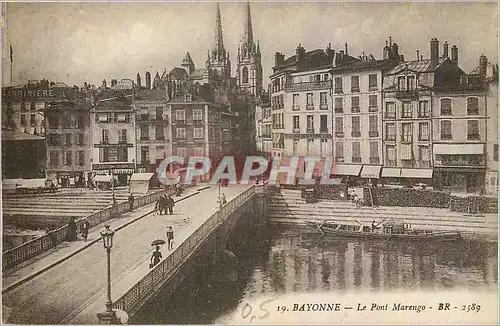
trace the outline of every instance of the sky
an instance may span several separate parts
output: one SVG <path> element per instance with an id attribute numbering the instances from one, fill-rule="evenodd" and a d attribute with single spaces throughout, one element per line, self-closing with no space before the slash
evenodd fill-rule
<path id="1" fill-rule="evenodd" d="M 146 70 L 154 76 L 157 71 L 170 70 L 175 66 L 180 66 L 187 50 L 198 68 L 204 67 L 208 50 L 213 48 L 215 30 L 216 2 L 110 3 L 53 3 L 3 3 L 3 85 L 10 85 L 10 71 L 9 46 L 13 48 L 12 84 L 16 85 L 43 78 L 78 85 L 88 82 L 97 86 L 105 79 L 135 78 L 139 71 L 144 85 Z M 433 3 L 275 2 L 251 2 L 254 41 L 260 40 L 265 86 L 274 64 L 274 52 L 283 52 L 286 57 L 294 55 L 298 43 L 308 51 L 327 47 L 330 42 L 334 49 L 342 49 L 347 41 L 349 55 L 373 54 L 379 60 L 386 40 L 391 36 L 406 60 L 415 60 L 418 49 L 425 59 L 429 57 L 429 40 L 434 37 L 439 39 L 441 53 L 444 40 L 459 47 L 459 66 L 467 72 L 478 66 L 478 57 L 483 53 L 493 62 L 498 62 L 498 9 L 496 3 Z M 235 75 L 237 48 L 243 36 L 245 2 L 230 2 L 220 1 L 224 44 L 231 56 L 233 75 Z"/>

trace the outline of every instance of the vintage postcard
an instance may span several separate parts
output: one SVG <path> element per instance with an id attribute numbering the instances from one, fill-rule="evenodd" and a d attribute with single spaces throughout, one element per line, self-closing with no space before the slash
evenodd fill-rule
<path id="1" fill-rule="evenodd" d="M 498 2 L 320 2 L 172 1 L 160 2 L 2 2 L 2 300 L 1 317 L 4 324 L 437 324 L 498 324 Z"/>

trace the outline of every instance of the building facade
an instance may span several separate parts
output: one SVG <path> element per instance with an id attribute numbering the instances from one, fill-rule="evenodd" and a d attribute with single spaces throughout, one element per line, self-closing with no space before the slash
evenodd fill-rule
<path id="1" fill-rule="evenodd" d="M 487 195 L 498 197 L 498 186 L 499 182 L 498 165 L 498 112 L 499 108 L 498 99 L 498 64 L 493 64 L 488 62 L 486 65 L 486 71 L 481 70 L 481 73 L 486 73 L 487 83 L 488 81 L 486 100 L 487 129 L 486 134 L 486 171 L 485 190 Z M 483 59 L 481 67 L 484 67 L 484 57 Z"/>

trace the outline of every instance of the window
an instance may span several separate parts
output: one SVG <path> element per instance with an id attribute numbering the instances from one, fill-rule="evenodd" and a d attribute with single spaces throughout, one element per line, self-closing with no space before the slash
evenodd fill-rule
<path id="1" fill-rule="evenodd" d="M 415 76 L 408 76 L 407 79 L 407 89 L 410 90 L 415 90 L 416 88 L 416 84 L 415 80 L 416 82 Z"/>
<path id="2" fill-rule="evenodd" d="M 141 125 L 140 128 L 140 140 L 149 140 L 149 126 L 147 125 Z"/>
<path id="3" fill-rule="evenodd" d="M 396 153 L 395 146 L 391 145 L 387 145 L 389 146 L 386 146 L 386 155 L 387 165 L 390 166 L 395 166 L 396 164 Z"/>
<path id="4" fill-rule="evenodd" d="M 71 136 L 73 135 L 69 134 L 66 134 L 65 137 L 65 142 L 66 146 L 71 146 L 72 144 L 72 138 Z"/>
<path id="5" fill-rule="evenodd" d="M 320 115 L 320 132 L 324 133 L 328 132 L 328 124 L 327 115 Z"/>
<path id="6" fill-rule="evenodd" d="M 361 136 L 360 127 L 360 117 L 358 116 L 352 116 L 351 119 L 352 127 L 351 136 L 354 137 L 359 137 Z"/>
<path id="7" fill-rule="evenodd" d="M 393 102 L 387 102 L 386 104 L 386 108 L 385 117 L 390 119 L 394 119 L 396 114 L 395 103 Z"/>
<path id="8" fill-rule="evenodd" d="M 338 142 L 336 143 L 335 144 L 335 152 L 336 158 L 342 158 L 344 157 L 343 142 Z"/>
<path id="9" fill-rule="evenodd" d="M 380 159 L 379 161 L 378 142 L 378 141 L 370 141 L 370 163 L 379 163 Z"/>
<path id="10" fill-rule="evenodd" d="M 396 139 L 396 133 L 395 124 L 393 123 L 387 123 L 386 126 L 386 135 L 385 139 L 388 141 L 395 141 Z"/>
<path id="11" fill-rule="evenodd" d="M 293 94 L 292 99 L 293 103 L 292 110 L 300 110 L 299 99 L 299 94 Z"/>
<path id="12" fill-rule="evenodd" d="M 424 100 L 426 101 L 419 101 L 418 117 L 421 118 L 428 118 L 429 116 L 428 105 L 428 101 Z"/>
<path id="13" fill-rule="evenodd" d="M 72 164 L 72 152 L 69 151 L 64 153 L 66 154 L 64 155 L 65 159 L 64 165 L 71 166 Z"/>
<path id="14" fill-rule="evenodd" d="M 84 128 L 85 123 L 84 122 L 84 117 L 80 115 L 75 118 L 74 123 L 75 123 L 74 126 L 76 129 L 80 129 Z"/>
<path id="15" fill-rule="evenodd" d="M 430 139 L 429 130 L 429 124 L 426 122 L 422 122 L 420 123 L 419 124 L 419 140 L 423 141 L 427 141 Z"/>
<path id="16" fill-rule="evenodd" d="M 412 142 L 412 123 L 402 123 L 402 128 L 401 141 L 404 142 Z"/>
<path id="17" fill-rule="evenodd" d="M 101 143 L 109 143 L 109 131 L 105 129 L 101 130 Z"/>
<path id="18" fill-rule="evenodd" d="M 194 128 L 194 138 L 202 139 L 204 136 L 204 129 L 202 128 Z"/>
<path id="19" fill-rule="evenodd" d="M 185 111 L 183 110 L 176 110 L 176 115 L 175 113 L 176 121 L 176 122 L 180 123 L 184 123 L 185 119 Z"/>
<path id="20" fill-rule="evenodd" d="M 21 112 L 25 112 L 26 110 L 26 104 L 27 103 L 23 102 L 21 104 Z"/>
<path id="21" fill-rule="evenodd" d="M 99 148 L 99 162 L 109 162 L 109 148 Z"/>
<path id="22" fill-rule="evenodd" d="M 164 140 L 164 129 L 163 125 L 160 124 L 155 126 L 156 130 L 155 131 L 155 136 L 156 140 Z"/>
<path id="23" fill-rule="evenodd" d="M 323 74 L 323 79 L 324 81 L 328 81 L 329 79 L 329 74 Z"/>
<path id="24" fill-rule="evenodd" d="M 327 92 L 321 92 L 320 95 L 320 109 L 328 109 L 327 96 Z"/>
<path id="25" fill-rule="evenodd" d="M 52 129 L 58 129 L 59 127 L 59 117 L 55 115 L 50 115 L 48 116 L 49 128 Z"/>
<path id="26" fill-rule="evenodd" d="M 186 148 L 182 147 L 178 147 L 180 148 L 177 148 L 177 156 L 184 157 L 184 159 L 187 155 L 187 151 Z"/>
<path id="27" fill-rule="evenodd" d="M 360 112 L 360 105 L 359 96 L 353 96 L 355 97 L 351 97 L 351 112 L 355 113 Z"/>
<path id="28" fill-rule="evenodd" d="M 49 157 L 50 164 L 51 166 L 55 166 L 59 165 L 59 152 L 57 151 L 50 151 L 50 159 Z"/>
<path id="29" fill-rule="evenodd" d="M 247 67 L 243 67 L 242 72 L 242 83 L 245 84 L 249 82 L 248 69 Z"/>
<path id="30" fill-rule="evenodd" d="M 85 158 L 84 151 L 78 151 L 77 154 L 77 165 L 81 166 L 85 165 Z"/>
<path id="31" fill-rule="evenodd" d="M 192 102 L 192 95 L 190 94 L 185 94 L 185 102 Z"/>
<path id="32" fill-rule="evenodd" d="M 125 129 L 121 129 L 119 134 L 118 141 L 119 142 L 121 142 L 126 143 L 127 141 L 127 130 Z"/>
<path id="33" fill-rule="evenodd" d="M 343 98 L 335 98 L 335 113 L 343 113 Z"/>
<path id="34" fill-rule="evenodd" d="M 203 156 L 204 154 L 204 148 L 202 147 L 194 147 L 194 155 L 197 156 Z"/>
<path id="35" fill-rule="evenodd" d="M 180 139 L 182 139 L 186 138 L 186 129 L 184 128 L 176 128 L 176 137 Z"/>
<path id="36" fill-rule="evenodd" d="M 452 100 L 449 98 L 442 98 L 444 99 L 440 99 L 440 107 L 441 115 L 452 115 Z"/>
<path id="37" fill-rule="evenodd" d="M 445 121 L 441 121 L 441 139 L 444 140 L 451 140 L 452 138 L 452 130 L 451 121 L 447 120 L 443 120 Z"/>
<path id="38" fill-rule="evenodd" d="M 342 77 L 336 77 L 335 80 L 334 91 L 336 94 L 340 94 L 343 93 L 343 88 Z"/>
<path id="39" fill-rule="evenodd" d="M 36 127 L 36 121 L 35 114 L 31 114 L 30 117 L 30 126 L 34 127 L 35 125 Z"/>
<path id="40" fill-rule="evenodd" d="M 377 95 L 369 95 L 369 111 L 372 112 L 376 111 L 378 110 Z"/>
<path id="41" fill-rule="evenodd" d="M 26 124 L 26 118 L 25 114 L 21 114 L 20 117 L 20 125 L 22 126 L 26 126 L 27 122 Z"/>
<path id="42" fill-rule="evenodd" d="M 467 123 L 467 140 L 478 140 L 480 139 L 479 130 L 479 121 L 477 120 L 468 120 Z"/>
<path id="43" fill-rule="evenodd" d="M 420 161 L 426 162 L 430 161 L 429 147 L 427 146 L 419 146 L 419 153 Z"/>
<path id="44" fill-rule="evenodd" d="M 163 107 L 161 106 L 157 106 L 156 109 L 156 120 L 162 120 L 163 118 Z"/>
<path id="45" fill-rule="evenodd" d="M 352 162 L 355 163 L 361 163 L 360 147 L 360 143 L 358 142 L 353 142 L 352 145 Z"/>
<path id="46" fill-rule="evenodd" d="M 314 109 L 313 100 L 313 94 L 311 93 L 307 93 L 306 96 L 307 102 L 306 109 L 311 110 L 309 109 Z"/>
<path id="47" fill-rule="evenodd" d="M 470 115 L 477 115 L 479 114 L 479 110 L 478 99 L 477 97 L 469 97 L 471 98 L 467 98 L 467 114 Z"/>
<path id="48" fill-rule="evenodd" d="M 149 146 L 142 146 L 141 149 L 141 164 L 146 165 L 144 164 L 149 164 L 150 160 L 149 153 Z"/>
<path id="49" fill-rule="evenodd" d="M 405 91 L 406 89 L 405 77 L 404 76 L 400 76 L 399 78 L 398 76 L 398 90 L 401 91 Z"/>
<path id="50" fill-rule="evenodd" d="M 293 116 L 293 128 L 294 132 L 298 132 L 300 131 L 299 116 Z"/>
<path id="51" fill-rule="evenodd" d="M 314 132 L 314 116 L 312 115 L 307 115 L 307 130 L 308 134 L 310 132 Z"/>
<path id="52" fill-rule="evenodd" d="M 343 122 L 343 117 L 336 117 L 335 120 L 335 135 L 338 137 L 343 137 L 344 133 Z"/>
<path id="53" fill-rule="evenodd" d="M 494 144 L 493 147 L 493 159 L 494 161 L 498 161 L 498 144 Z"/>
<path id="54" fill-rule="evenodd" d="M 360 91 L 359 86 L 359 76 L 351 76 L 351 92 L 358 92 Z"/>
<path id="55" fill-rule="evenodd" d="M 376 90 L 378 86 L 377 85 L 377 74 L 370 74 L 369 77 L 369 90 Z"/>
<path id="56" fill-rule="evenodd" d="M 377 137 L 379 136 L 378 131 L 378 119 L 376 115 L 370 115 L 369 118 L 369 137 Z"/>
<path id="57" fill-rule="evenodd" d="M 119 147 L 117 150 L 117 160 L 120 162 L 128 162 L 128 148 L 126 147 Z"/>
<path id="58" fill-rule="evenodd" d="M 83 146 L 84 144 L 84 134 L 76 134 L 75 137 L 75 144 L 79 146 Z"/>
<path id="59" fill-rule="evenodd" d="M 402 102 L 402 118 L 412 118 L 412 103 L 410 102 Z"/>
<path id="60" fill-rule="evenodd" d="M 36 106 L 35 102 L 31 102 L 30 105 L 30 109 L 31 111 L 35 111 L 36 110 Z"/>
<path id="61" fill-rule="evenodd" d="M 113 115 L 113 122 L 118 122 L 118 118 L 119 114 L 115 113 Z"/>
<path id="62" fill-rule="evenodd" d="M 62 117 L 62 127 L 63 129 L 67 129 L 71 128 L 71 117 L 69 115 L 65 114 Z"/>
<path id="63" fill-rule="evenodd" d="M 203 113 L 201 109 L 197 109 L 193 110 L 193 120 L 198 121 L 202 121 L 203 119 Z"/>

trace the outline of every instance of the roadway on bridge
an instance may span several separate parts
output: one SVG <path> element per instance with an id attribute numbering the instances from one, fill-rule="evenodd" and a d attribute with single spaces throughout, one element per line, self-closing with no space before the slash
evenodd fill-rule
<path id="1" fill-rule="evenodd" d="M 49 270 L 3 295 L 3 306 L 9 309 L 8 323 L 23 324 L 56 324 L 70 317 L 90 304 L 95 297 L 106 288 L 106 256 L 102 243 L 98 242 L 88 248 Z M 114 237 L 111 262 L 111 273 L 112 283 L 115 284 L 132 272 L 135 268 L 149 258 L 153 249 L 150 245 L 151 241 L 157 238 L 165 238 L 165 226 L 172 225 L 176 234 L 182 233 L 183 230 L 191 232 L 188 227 L 194 219 L 208 219 L 217 205 L 218 187 L 213 186 L 176 204 L 173 216 L 167 215 L 149 215 L 118 231 Z M 222 189 L 229 201 L 249 187 L 242 185 L 233 185 Z M 152 211 L 154 204 L 146 206 Z M 162 251 L 166 254 L 166 246 Z"/>

